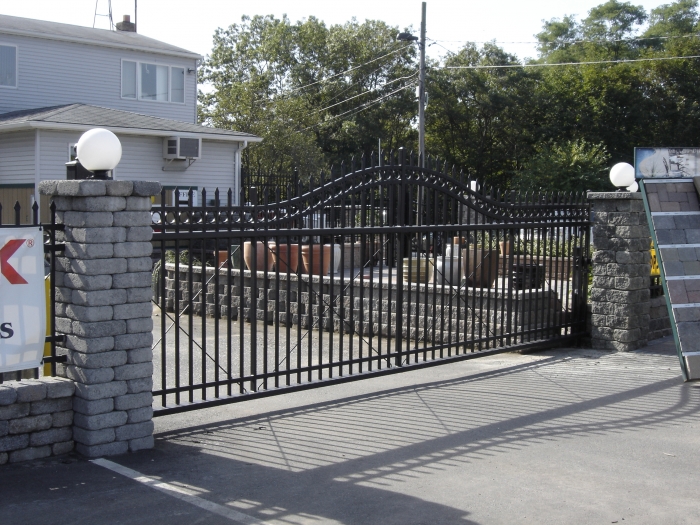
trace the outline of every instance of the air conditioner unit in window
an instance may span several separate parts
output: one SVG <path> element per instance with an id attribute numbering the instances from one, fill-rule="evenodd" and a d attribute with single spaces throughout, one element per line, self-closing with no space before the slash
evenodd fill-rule
<path id="1" fill-rule="evenodd" d="M 201 138 L 173 137 L 169 137 L 163 140 L 163 158 L 170 160 L 195 160 L 201 158 Z"/>

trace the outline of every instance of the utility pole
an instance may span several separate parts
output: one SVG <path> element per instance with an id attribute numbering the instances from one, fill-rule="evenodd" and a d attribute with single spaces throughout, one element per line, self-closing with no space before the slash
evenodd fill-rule
<path id="1" fill-rule="evenodd" d="M 419 83 L 419 146 L 420 164 L 421 168 L 425 168 L 425 74 L 426 28 L 426 2 L 422 2 L 422 16 L 421 21 L 420 46 L 420 60 Z"/>
<path id="2" fill-rule="evenodd" d="M 426 46 L 425 42 L 426 36 L 426 2 L 422 2 L 421 32 L 420 39 L 410 33 L 402 32 L 397 35 L 397 40 L 405 42 L 412 42 L 419 41 L 420 62 L 419 69 L 419 86 L 418 90 L 419 114 L 419 145 L 420 167 L 425 167 L 425 102 L 426 98 L 425 85 L 425 75 L 426 71 L 425 64 L 425 56 Z"/>

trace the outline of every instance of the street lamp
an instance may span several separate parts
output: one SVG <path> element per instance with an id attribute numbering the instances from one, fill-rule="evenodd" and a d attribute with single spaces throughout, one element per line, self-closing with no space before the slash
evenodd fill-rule
<path id="1" fill-rule="evenodd" d="M 611 168 L 610 173 L 610 179 L 613 185 L 617 187 L 619 191 L 632 191 L 630 187 L 636 183 L 635 178 L 635 170 L 633 166 L 627 163 L 618 163 Z"/>
<path id="2" fill-rule="evenodd" d="M 94 128 L 84 133 L 80 138 L 76 146 L 77 157 L 75 161 L 67 163 L 68 178 L 111 179 L 110 173 L 117 165 L 121 159 L 122 151 L 121 143 L 114 133 L 102 128 Z M 79 166 L 85 169 L 80 171 Z"/>

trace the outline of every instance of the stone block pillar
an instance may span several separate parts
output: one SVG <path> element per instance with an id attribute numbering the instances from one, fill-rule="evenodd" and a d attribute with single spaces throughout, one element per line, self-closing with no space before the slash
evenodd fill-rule
<path id="1" fill-rule="evenodd" d="M 39 188 L 41 194 L 52 197 L 56 205 L 58 223 L 64 224 L 65 230 L 56 237 L 66 244 L 63 257 L 57 257 L 56 292 L 56 331 L 67 335 L 61 351 L 68 355 L 67 364 L 58 367 L 58 374 L 75 381 L 73 436 L 77 452 L 89 457 L 117 454 L 153 447 L 152 396 L 152 370 L 151 237 L 150 197 L 160 192 L 160 184 L 128 181 L 75 180 L 71 181 L 43 181 Z"/>
<path id="2" fill-rule="evenodd" d="M 594 211 L 592 234 L 593 232 L 592 267 L 593 279 L 590 297 L 591 314 L 590 319 L 591 342 L 594 349 L 628 351 L 646 346 L 650 320 L 650 236 L 641 193 L 620 192 L 588 193 Z"/>

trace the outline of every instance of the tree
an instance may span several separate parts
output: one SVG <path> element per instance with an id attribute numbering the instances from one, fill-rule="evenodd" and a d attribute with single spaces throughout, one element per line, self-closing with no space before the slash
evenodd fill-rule
<path id="1" fill-rule="evenodd" d="M 430 94 L 430 109 L 426 123 L 426 150 L 444 159 L 450 164 L 467 167 L 471 176 L 482 178 L 490 183 L 505 187 L 510 179 L 521 167 L 522 160 L 527 156 L 532 143 L 531 124 L 538 109 L 531 100 L 535 79 L 534 75 L 519 68 L 509 69 L 431 69 L 427 79 L 427 89 Z M 516 57 L 508 54 L 493 44 L 487 44 L 481 50 L 471 44 L 446 59 L 445 65 L 455 67 L 518 64 Z"/>
<path id="2" fill-rule="evenodd" d="M 573 141 L 569 140 L 559 143 L 548 143 L 538 146 L 536 152 L 525 164 L 523 169 L 514 180 L 513 187 L 525 191 L 551 191 L 560 192 L 603 191 L 609 188 L 608 169 L 610 158 L 603 143 L 593 144 L 581 139 Z"/>
<path id="3" fill-rule="evenodd" d="M 314 174 L 357 153 L 370 153 L 381 139 L 386 148 L 396 147 L 414 139 L 415 132 L 410 125 L 415 112 L 414 94 L 408 88 L 416 79 L 415 48 L 396 41 L 398 30 L 382 22 L 368 20 L 361 24 L 354 20 L 345 24 L 328 27 L 314 17 L 292 24 L 286 17 L 257 16 L 242 18 L 241 22 L 215 32 L 213 51 L 204 63 L 203 80 L 212 90 L 200 93 L 200 119 L 209 124 L 255 134 L 264 138 L 263 143 L 245 150 L 244 164 L 260 173 L 272 173 L 299 168 L 302 174 Z"/>

